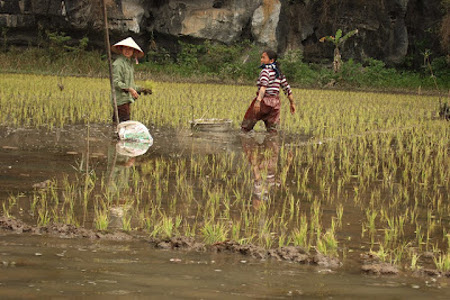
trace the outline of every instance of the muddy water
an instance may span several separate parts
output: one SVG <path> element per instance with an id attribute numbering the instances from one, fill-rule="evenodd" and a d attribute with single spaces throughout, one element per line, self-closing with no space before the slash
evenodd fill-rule
<path id="1" fill-rule="evenodd" d="M 144 242 L 110 242 L 17 235 L 2 235 L 0 242 L 0 260 L 2 264 L 0 275 L 0 299 L 15 298 L 27 299 L 49 297 L 53 298 L 66 297 L 109 297 L 171 299 L 242 299 L 246 298 L 269 299 L 286 299 L 302 297 L 311 298 L 346 299 L 350 298 L 415 299 L 431 298 L 436 299 L 449 299 L 450 289 L 433 279 L 422 279 L 403 277 L 377 277 L 342 271 L 336 272 L 325 268 L 304 266 L 285 262 L 263 261 L 234 255 L 157 250 L 151 248 Z"/>
<path id="2" fill-rule="evenodd" d="M 13 235 L 6 230 L 1 232 L 0 252 L 3 269 L 0 276 L 0 297 L 22 298 L 70 296 L 122 296 L 166 298 L 287 298 L 300 295 L 323 298 L 373 298 L 382 296 L 388 298 L 422 298 L 427 297 L 446 298 L 450 296 L 449 280 L 445 278 L 415 277 L 403 274 L 395 276 L 378 277 L 361 274 L 361 255 L 369 249 L 367 238 L 361 239 L 361 222 L 365 217 L 360 208 L 351 202 L 345 204 L 345 215 L 342 228 L 337 233 L 341 247 L 347 249 L 343 258 L 343 266 L 339 268 L 308 266 L 273 260 L 260 260 L 245 256 L 237 255 L 156 250 L 142 239 L 130 242 L 78 239 L 59 239 L 54 237 L 23 234 Z M 80 181 L 83 177 L 87 154 L 89 154 L 89 168 L 106 181 L 110 176 L 112 156 L 111 149 L 117 150 L 111 129 L 98 126 L 89 127 L 89 140 L 86 126 L 74 126 L 56 130 L 1 129 L 0 136 L 0 203 L 11 207 L 7 213 L 33 226 L 37 223 L 38 215 L 31 209 L 34 193 L 51 185 L 52 180 L 60 180 L 66 176 L 70 182 Z M 160 158 L 169 161 L 182 159 L 193 155 L 214 158 L 214 154 L 233 153 L 237 163 L 250 168 L 245 158 L 246 151 L 260 144 L 280 157 L 279 145 L 293 143 L 300 145 L 310 143 L 308 136 L 287 137 L 281 135 L 281 142 L 265 142 L 265 135 L 256 135 L 246 142 L 238 132 L 218 133 L 193 133 L 189 131 L 175 131 L 152 128 L 155 143 L 144 155 L 131 159 L 119 160 L 120 172 L 127 172 L 131 169 L 137 170 L 147 162 Z M 85 209 L 78 205 L 74 207 L 75 224 L 89 228 L 95 228 L 94 199 L 90 199 Z M 249 186 L 247 195 L 255 206 L 269 196 L 256 183 Z M 323 205 L 322 216 L 326 227 L 335 215 L 335 204 Z M 122 220 L 111 215 L 110 228 L 121 228 Z M 189 219 L 195 217 L 195 209 L 183 206 Z M 269 171 L 274 166 L 269 157 L 261 168 Z M 205 202 L 198 187 L 193 190 L 198 199 Z"/>

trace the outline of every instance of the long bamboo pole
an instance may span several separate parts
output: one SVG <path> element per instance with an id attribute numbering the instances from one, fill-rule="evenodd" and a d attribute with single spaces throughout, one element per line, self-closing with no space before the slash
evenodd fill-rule
<path id="1" fill-rule="evenodd" d="M 108 58 L 109 74 L 110 83 L 112 96 L 114 105 L 114 112 L 117 125 L 119 124 L 119 120 L 117 102 L 115 90 L 113 81 L 112 68 L 111 50 L 109 36 L 108 22 L 107 15 L 107 11 L 106 4 L 105 0 L 102 0 L 103 8 L 104 23 L 105 35 L 105 41 Z"/>

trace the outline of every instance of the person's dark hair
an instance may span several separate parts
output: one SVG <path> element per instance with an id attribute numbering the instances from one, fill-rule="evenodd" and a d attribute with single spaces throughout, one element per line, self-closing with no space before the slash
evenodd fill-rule
<path id="1" fill-rule="evenodd" d="M 268 49 L 267 49 L 262 52 L 265 53 L 266 53 L 269 58 L 270 59 L 274 59 L 274 63 L 276 66 L 279 72 L 280 76 L 282 75 L 282 70 L 281 72 L 280 63 L 276 60 L 278 59 L 278 55 L 275 51 Z"/>
<path id="2" fill-rule="evenodd" d="M 269 59 L 274 59 L 274 62 L 276 62 L 278 57 L 278 55 L 275 51 L 268 49 L 266 50 L 264 50 L 263 53 L 266 53 L 268 55 Z"/>

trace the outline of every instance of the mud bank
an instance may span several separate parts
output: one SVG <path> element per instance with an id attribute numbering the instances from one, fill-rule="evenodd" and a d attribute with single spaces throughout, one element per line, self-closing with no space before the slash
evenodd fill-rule
<path id="1" fill-rule="evenodd" d="M 83 228 L 65 224 L 55 224 L 41 227 L 29 225 L 19 220 L 2 216 L 0 219 L 0 233 L 6 234 L 10 233 L 19 234 L 44 235 L 59 238 L 79 238 L 96 240 L 117 241 L 140 241 L 145 240 L 152 248 L 164 250 L 193 252 L 238 254 L 260 260 L 274 259 L 278 261 L 283 261 L 296 263 L 306 265 L 318 266 L 335 270 L 343 265 L 341 261 L 335 257 L 329 257 L 319 253 L 311 254 L 301 247 L 288 246 L 275 249 L 266 249 L 252 244 L 242 245 L 233 241 L 220 242 L 210 245 L 200 242 L 193 238 L 189 237 L 155 238 L 148 238 L 139 232 L 133 232 L 127 233 L 119 231 L 109 232 L 105 232 Z M 450 272 L 443 272 L 433 269 L 421 269 L 413 271 L 401 271 L 398 266 L 384 262 L 377 261 L 376 259 L 362 259 L 360 270 L 364 273 L 374 275 L 410 275 L 416 277 L 445 277 L 450 278 Z"/>
<path id="2" fill-rule="evenodd" d="M 361 267 L 362 272 L 369 274 L 376 275 L 397 275 L 401 273 L 398 267 L 392 264 L 386 263 L 377 263 L 363 264 Z M 409 274 L 416 277 L 445 277 L 450 278 L 450 272 L 444 272 L 432 269 L 419 269 L 421 270 L 416 270 L 412 272 L 409 272 L 405 275 Z"/>
<path id="3" fill-rule="evenodd" d="M 401 275 L 399 274 L 410 275 L 416 277 L 445 277 L 450 278 L 450 272 L 448 271 L 446 272 L 428 268 L 421 268 L 419 267 L 414 270 L 411 269 L 403 270 L 397 265 L 386 262 L 380 261 L 380 259 L 375 256 L 369 254 L 367 255 L 363 254 L 361 262 L 361 271 L 364 273 L 374 275 Z"/>
<path id="4" fill-rule="evenodd" d="M 220 242 L 212 245 L 207 245 L 196 241 L 192 238 L 182 237 L 174 237 L 174 238 L 162 240 L 158 239 L 153 239 L 149 242 L 158 248 L 167 249 L 183 249 L 191 251 L 210 251 L 220 253 L 234 253 L 252 257 L 256 259 L 261 259 L 263 260 L 272 258 L 281 261 L 288 261 L 303 264 L 319 265 L 329 268 L 336 268 L 342 265 L 338 258 L 325 256 L 319 253 L 315 254 L 307 253 L 303 248 L 291 246 L 278 248 L 279 249 L 268 249 L 250 244 L 244 245 L 231 241 Z"/>
<path id="5" fill-rule="evenodd" d="M 0 217 L 0 229 L 3 231 L 7 231 L 18 234 L 28 233 L 34 235 L 43 235 L 45 234 L 53 237 L 66 238 L 85 238 L 94 239 L 117 240 L 124 241 L 133 240 L 132 236 L 122 232 L 115 232 L 113 233 L 96 231 L 65 224 L 54 224 L 47 226 L 39 227 L 35 226 L 31 226 L 19 220 L 4 217 Z"/>
<path id="6" fill-rule="evenodd" d="M 180 250 L 200 252 L 227 253 L 235 253 L 261 260 L 270 259 L 293 262 L 303 264 L 316 265 L 328 268 L 337 268 L 342 265 L 338 258 L 325 256 L 319 253 L 313 254 L 307 253 L 303 248 L 291 246 L 274 249 L 267 249 L 253 245 L 242 245 L 238 243 L 230 241 L 221 242 L 210 245 L 196 241 L 194 238 L 186 237 L 174 237 L 165 239 L 155 238 L 151 238 L 147 240 L 149 244 L 155 248 L 160 249 Z M 132 232 L 129 234 L 119 231 L 113 232 L 103 232 L 74 226 L 65 224 L 55 224 L 41 227 L 31 226 L 19 220 L 5 217 L 0 217 L 0 229 L 4 232 L 11 232 L 17 234 L 48 235 L 48 236 L 62 238 L 82 238 L 124 241 L 139 240 L 143 238 L 138 232 Z"/>

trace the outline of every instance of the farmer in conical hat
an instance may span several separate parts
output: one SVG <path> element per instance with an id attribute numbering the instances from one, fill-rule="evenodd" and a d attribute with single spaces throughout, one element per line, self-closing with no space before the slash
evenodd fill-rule
<path id="1" fill-rule="evenodd" d="M 115 44 L 111 48 L 112 52 L 119 54 L 118 58 L 113 62 L 113 81 L 116 94 L 116 99 L 118 108 L 119 122 L 127 121 L 130 120 L 130 104 L 134 102 L 138 98 L 140 93 L 151 94 L 151 90 L 138 87 L 135 83 L 134 76 L 133 57 L 137 64 L 138 62 L 138 58 L 142 58 L 145 54 L 133 39 L 132 37 L 129 37 Z M 113 122 L 116 123 L 116 118 L 113 112 Z"/>

